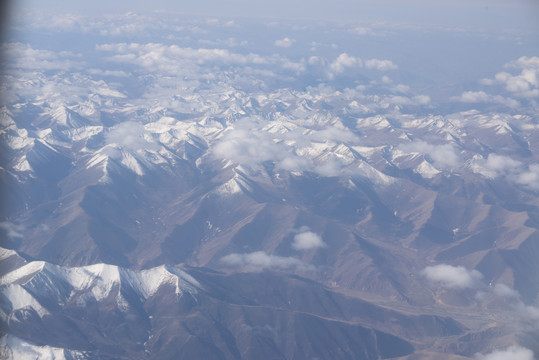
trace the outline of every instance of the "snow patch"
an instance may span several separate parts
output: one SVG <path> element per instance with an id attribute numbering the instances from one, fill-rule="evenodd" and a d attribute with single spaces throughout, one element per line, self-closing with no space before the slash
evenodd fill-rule
<path id="1" fill-rule="evenodd" d="M 0 358 L 7 360 L 58 360 L 75 359 L 82 360 L 88 358 L 84 352 L 53 347 L 45 345 L 43 346 L 36 345 L 11 335 L 5 335 L 0 338 Z"/>
<path id="2" fill-rule="evenodd" d="M 50 313 L 21 285 L 13 284 L 2 287 L 1 292 L 2 296 L 7 300 L 11 307 L 11 311 L 14 311 L 24 309 L 32 309 L 41 317 Z M 5 300 L 1 302 L 5 304 Z"/>
<path id="3" fill-rule="evenodd" d="M 414 169 L 414 172 L 420 175 L 424 178 L 428 178 L 429 179 L 434 177 L 440 173 L 440 172 L 442 172 L 437 169 L 431 164 L 424 160 Z"/>

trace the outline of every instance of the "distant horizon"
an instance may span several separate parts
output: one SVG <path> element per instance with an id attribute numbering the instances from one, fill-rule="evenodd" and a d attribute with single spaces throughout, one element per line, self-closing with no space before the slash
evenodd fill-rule
<path id="1" fill-rule="evenodd" d="M 371 22 L 408 23 L 422 25 L 457 26 L 470 26 L 485 30 L 491 30 L 508 28 L 525 29 L 532 31 L 539 31 L 539 4 L 531 0 L 520 0 L 511 2 L 479 0 L 471 1 L 427 1 L 419 0 L 407 1 L 385 0 L 380 1 L 318 0 L 313 1 L 297 0 L 256 1 L 238 0 L 224 2 L 215 0 L 183 1 L 179 3 L 171 0 L 156 0 L 149 3 L 145 1 L 115 2 L 100 0 L 90 2 L 54 0 L 50 1 L 38 0 L 9 1 L 11 14 L 18 15 L 26 9 L 33 10 L 59 12 L 69 12 L 95 16 L 111 13 L 162 11 L 169 11 L 200 16 L 268 18 L 296 20 L 313 20 Z"/>

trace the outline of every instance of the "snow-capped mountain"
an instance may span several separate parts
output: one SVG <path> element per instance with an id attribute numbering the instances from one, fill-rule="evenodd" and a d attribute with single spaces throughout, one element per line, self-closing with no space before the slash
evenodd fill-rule
<path id="1" fill-rule="evenodd" d="M 271 24 L 214 22 L 162 16 L 162 29 L 145 42 L 145 33 L 136 33 L 140 43 L 107 33 L 135 20 L 116 17 L 114 26 L 81 18 L 81 54 L 14 42 L 4 46 L 14 59 L 6 63 L 0 124 L 2 206 L 1 213 L 0 289 L 2 330 L 0 353 L 7 358 L 110 359 L 198 358 L 219 359 L 285 358 L 442 359 L 471 358 L 499 347 L 522 346 L 539 353 L 537 334 L 539 316 L 538 209 L 539 173 L 539 119 L 535 97 L 539 59 L 535 56 L 513 57 L 479 82 L 484 88 L 462 90 L 466 83 L 439 90 L 399 83 L 414 77 L 391 60 L 367 57 L 330 45 L 329 26 L 286 29 L 306 38 L 278 44 L 309 43 L 313 56 L 289 52 L 265 53 L 247 38 L 243 48 L 218 34 L 249 37 L 249 32 L 238 33 L 236 26 L 273 32 Z M 399 35 L 383 32 L 393 43 L 399 43 Z M 305 42 L 313 35 L 329 43 Z M 212 35 L 224 41 L 209 48 Z M 51 28 L 43 36 L 63 36 Z M 358 36 L 346 28 L 343 37 Z"/>

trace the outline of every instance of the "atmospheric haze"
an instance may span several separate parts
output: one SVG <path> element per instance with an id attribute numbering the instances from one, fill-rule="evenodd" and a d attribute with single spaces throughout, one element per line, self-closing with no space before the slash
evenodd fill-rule
<path id="1" fill-rule="evenodd" d="M 11 3 L 2 32 L 0 135 L 1 156 L 0 263 L 0 357 L 10 359 L 417 359 L 534 360 L 539 353 L 539 13 L 534 1 L 283 1 L 62 1 L 25 0 Z"/>

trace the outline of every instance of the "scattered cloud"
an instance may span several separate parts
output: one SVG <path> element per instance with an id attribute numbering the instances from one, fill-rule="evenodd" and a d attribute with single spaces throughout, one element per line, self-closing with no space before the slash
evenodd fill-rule
<path id="1" fill-rule="evenodd" d="M 539 324 L 539 308 L 531 305 L 527 305 L 525 304 L 519 299 L 517 303 L 514 306 L 515 309 L 522 318 L 523 320 L 528 321 L 532 321 L 537 327 Z"/>
<path id="2" fill-rule="evenodd" d="M 535 328 L 539 328 L 539 308 L 532 305 L 527 305 L 522 301 L 521 296 L 518 291 L 515 290 L 504 284 L 497 284 L 493 287 L 489 287 L 488 290 L 483 291 L 483 290 L 478 291 L 475 297 L 479 302 L 489 298 L 489 295 L 508 301 L 509 307 L 514 313 L 512 314 L 516 319 L 520 319 L 521 322 Z"/>
<path id="3" fill-rule="evenodd" d="M 17 225 L 13 223 L 6 221 L 2 221 L 4 222 L 0 222 L 0 230 L 3 230 L 8 238 L 13 239 L 21 239 L 24 237 L 21 233 L 24 229 L 25 228 L 21 225 Z"/>
<path id="4" fill-rule="evenodd" d="M 445 264 L 439 264 L 441 265 L 429 266 L 422 270 L 421 273 L 424 276 L 430 281 L 434 282 L 445 288 L 454 288 L 458 289 L 475 288 L 479 286 L 483 277 L 481 273 L 476 270 L 469 270 L 462 266 L 453 266 Z"/>
<path id="5" fill-rule="evenodd" d="M 144 126 L 140 123 L 132 121 L 126 121 L 112 127 L 105 135 L 106 143 L 129 151 L 146 150 L 150 149 L 155 150 L 159 150 L 159 145 L 155 143 L 150 134 L 145 130 Z"/>
<path id="6" fill-rule="evenodd" d="M 273 131 L 273 126 L 263 127 L 264 121 L 254 118 L 237 121 L 232 129 L 225 131 L 218 141 L 212 145 L 212 154 L 217 158 L 230 160 L 236 163 L 255 166 L 266 161 L 272 161 L 277 168 L 299 172 L 310 171 L 323 176 L 339 176 L 345 174 L 351 175 L 360 173 L 359 169 L 353 167 L 352 164 L 355 159 L 352 153 L 338 154 L 339 144 L 348 143 L 356 143 L 360 140 L 349 129 L 334 127 L 317 130 L 298 127 L 283 131 Z M 295 125 L 288 125 L 292 128 Z"/>
<path id="7" fill-rule="evenodd" d="M 329 66 L 330 77 L 340 74 L 344 73 L 348 69 L 357 68 L 361 68 L 374 69 L 382 71 L 393 70 L 399 68 L 392 61 L 388 60 L 371 59 L 367 60 L 363 60 L 357 57 L 349 55 L 346 53 L 341 53 Z"/>
<path id="8" fill-rule="evenodd" d="M 507 176 L 516 172 L 522 167 L 522 163 L 513 159 L 509 157 L 492 153 L 488 155 L 487 159 L 482 158 L 478 158 L 474 159 L 473 164 L 474 165 L 473 170 L 477 173 L 489 178 L 495 178 L 499 176 Z"/>
<path id="9" fill-rule="evenodd" d="M 130 74 L 124 71 L 120 70 L 110 70 L 92 69 L 86 70 L 89 74 L 102 76 L 121 77 L 128 77 Z"/>
<path id="10" fill-rule="evenodd" d="M 521 72 L 517 74 L 513 74 L 509 72 L 500 72 L 495 75 L 494 79 L 482 79 L 481 82 L 484 85 L 490 85 L 499 84 L 505 87 L 505 89 L 516 96 L 524 98 L 539 98 L 539 57 L 528 57 L 524 56 L 505 65 L 506 69 L 515 69 Z"/>
<path id="11" fill-rule="evenodd" d="M 65 70 L 82 67 L 83 64 L 77 55 L 67 51 L 57 52 L 50 51 L 48 50 L 36 49 L 27 44 L 17 43 L 6 43 L 1 48 L 2 53 L 7 61 L 7 65 L 11 68 L 30 70 Z"/>
<path id="12" fill-rule="evenodd" d="M 231 267 L 237 267 L 247 271 L 259 272 L 265 269 L 269 269 L 284 270 L 293 269 L 305 271 L 310 271 L 315 270 L 313 266 L 305 263 L 297 258 L 291 257 L 285 257 L 267 254 L 263 251 L 256 251 L 256 252 L 240 254 L 235 253 L 224 256 L 220 261 L 225 265 Z"/>
<path id="13" fill-rule="evenodd" d="M 515 290 L 504 284 L 496 284 L 493 288 L 492 290 L 495 295 L 499 297 L 506 298 L 520 298 L 520 294 Z"/>
<path id="14" fill-rule="evenodd" d="M 288 48 L 292 46 L 296 40 L 286 37 L 285 38 L 278 40 L 277 39 L 274 43 L 275 46 Z"/>
<path id="15" fill-rule="evenodd" d="M 322 240 L 321 236 L 311 231 L 310 231 L 308 227 L 303 227 L 299 229 L 299 231 L 294 237 L 293 244 L 292 242 L 292 247 L 297 250 L 309 250 L 318 248 L 322 247 L 326 247 L 326 243 Z"/>
<path id="16" fill-rule="evenodd" d="M 477 157 L 471 161 L 471 169 L 475 172 L 492 179 L 499 177 L 503 177 L 516 184 L 532 190 L 539 190 L 539 164 L 531 164 L 526 167 L 522 162 L 515 160 L 503 155 L 491 154 L 486 158 Z"/>
<path id="17" fill-rule="evenodd" d="M 349 30 L 349 32 L 354 34 L 361 35 L 369 35 L 374 33 L 371 28 L 368 27 L 358 26 Z"/>
<path id="18" fill-rule="evenodd" d="M 291 152 L 282 142 L 275 141 L 269 133 L 251 128 L 257 122 L 245 120 L 242 122 L 238 122 L 232 130 L 225 133 L 221 139 L 213 146 L 212 151 L 216 157 L 228 159 L 238 163 L 249 165 L 255 165 L 267 161 L 275 162 L 277 166 L 286 170 L 295 171 L 303 171 L 307 166 L 307 161 Z"/>
<path id="19" fill-rule="evenodd" d="M 418 153 L 422 154 L 428 158 L 430 158 L 435 166 L 441 168 L 457 168 L 460 164 L 459 157 L 454 147 L 450 144 L 444 144 L 440 145 L 430 144 L 424 141 L 416 141 L 411 143 L 403 144 L 398 147 L 402 151 L 410 153 Z"/>
<path id="20" fill-rule="evenodd" d="M 371 59 L 369 60 L 365 60 L 365 67 L 368 69 L 374 69 L 382 71 L 393 70 L 397 69 L 398 67 L 392 61 L 388 60 Z"/>
<path id="21" fill-rule="evenodd" d="M 425 95 L 419 95 L 412 97 L 412 98 L 404 96 L 391 96 L 387 98 L 387 101 L 392 104 L 399 105 L 425 105 L 429 104 L 431 100 L 429 96 Z M 410 88 L 408 87 L 402 87 L 405 85 L 401 85 L 398 89 L 406 91 Z"/>
<path id="22" fill-rule="evenodd" d="M 118 54 L 113 56 L 113 59 L 120 62 L 130 62 L 147 67 L 166 67 L 170 66 L 172 62 L 177 64 L 180 59 L 192 61 L 199 64 L 217 62 L 245 64 L 249 63 L 256 64 L 264 64 L 268 63 L 268 59 L 256 54 L 240 54 L 234 53 L 226 49 L 183 48 L 176 45 L 167 45 L 155 43 L 142 44 L 136 43 L 117 43 L 115 44 L 105 44 L 97 46 L 97 50 L 114 52 Z"/>
<path id="23" fill-rule="evenodd" d="M 391 90 L 392 91 L 402 93 L 406 93 L 410 91 L 410 86 L 402 84 L 397 84 L 390 88 Z M 430 96 L 429 98 L 429 103 L 430 101 Z"/>
<path id="24" fill-rule="evenodd" d="M 474 358 L 477 360 L 534 360 L 534 353 L 529 349 L 518 346 L 511 346 L 505 349 L 493 351 L 485 355 L 477 353 Z"/>
<path id="25" fill-rule="evenodd" d="M 200 71 L 202 66 L 212 65 L 227 66 L 272 66 L 271 72 L 277 68 L 302 72 L 306 69 L 302 62 L 295 62 L 276 54 L 264 56 L 252 53 L 242 54 L 221 48 L 202 48 L 180 47 L 176 45 L 167 45 L 156 43 L 141 44 L 137 43 L 114 43 L 98 45 L 97 50 L 110 52 L 114 53 L 108 60 L 115 62 L 136 65 L 148 69 L 153 72 L 157 71 L 169 76 L 178 76 L 182 75 L 199 76 L 206 73 Z M 209 72 L 214 75 L 214 72 Z"/>
<path id="26" fill-rule="evenodd" d="M 513 177 L 514 181 L 518 184 L 526 187 L 533 190 L 539 190 L 539 164 L 531 164 L 528 169 L 521 172 Z"/>
<path id="27" fill-rule="evenodd" d="M 506 106 L 512 108 L 516 108 L 520 106 L 520 104 L 517 100 L 509 98 L 504 97 L 500 95 L 492 95 L 488 94 L 483 91 L 465 91 L 460 96 L 452 98 L 455 100 L 466 103 L 498 103 Z"/>
<path id="28" fill-rule="evenodd" d="M 364 62 L 359 58 L 349 55 L 345 53 L 341 53 L 329 66 L 331 74 L 335 75 L 343 73 L 347 68 L 362 67 Z"/>
<path id="29" fill-rule="evenodd" d="M 327 127 L 323 129 L 312 133 L 310 139 L 314 141 L 325 141 L 346 142 L 358 142 L 359 140 L 358 136 L 352 132 L 347 128 Z"/>

